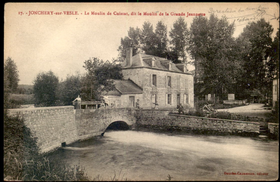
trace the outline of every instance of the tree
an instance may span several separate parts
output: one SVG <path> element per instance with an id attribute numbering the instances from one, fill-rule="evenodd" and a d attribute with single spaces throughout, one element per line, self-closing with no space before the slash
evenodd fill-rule
<path id="1" fill-rule="evenodd" d="M 236 58 L 237 52 L 236 50 L 238 46 L 232 36 L 234 31 L 234 24 L 229 24 L 226 18 L 224 17 L 220 19 L 212 14 L 211 14 L 209 19 L 202 17 L 195 17 L 191 25 L 190 32 L 190 46 L 188 50 L 190 51 L 191 55 L 199 63 L 196 63 L 197 67 L 201 67 L 201 78 L 204 82 L 204 86 L 209 89 L 218 96 L 224 96 L 224 93 L 231 92 L 235 87 L 234 85 L 235 83 L 241 68 L 239 62 Z"/>
<path id="2" fill-rule="evenodd" d="M 56 77 L 52 71 L 50 71 L 46 73 L 39 73 L 34 81 L 34 88 L 33 86 L 34 94 L 35 106 L 53 106 L 57 104 L 55 103 L 57 99 L 56 94 L 58 86 L 59 80 L 57 76 Z"/>
<path id="3" fill-rule="evenodd" d="M 5 76 L 6 80 L 5 78 L 7 88 L 9 88 L 12 93 L 16 92 L 18 86 L 19 78 L 17 67 L 14 61 L 15 60 L 13 60 L 9 57 L 8 57 L 5 62 L 4 67 L 4 72 Z"/>
<path id="4" fill-rule="evenodd" d="M 187 28 L 187 24 L 184 19 L 185 18 L 179 17 L 175 22 L 173 25 L 173 27 L 169 33 L 171 39 L 170 42 L 171 46 L 172 44 L 171 50 L 176 54 L 179 59 L 182 59 L 181 62 L 187 63 L 187 52 L 186 54 L 187 49 L 189 32 Z"/>
<path id="5" fill-rule="evenodd" d="M 271 51 L 268 52 L 272 53 L 270 55 L 271 58 L 269 62 L 267 62 L 268 70 L 268 76 L 271 80 L 272 79 L 276 77 L 279 77 L 279 27 L 275 37 L 274 38 L 273 43 L 272 41 Z"/>
<path id="6" fill-rule="evenodd" d="M 119 53 L 120 60 L 124 60 L 126 56 L 126 51 L 130 46 L 132 46 L 133 50 L 133 55 L 134 55 L 140 51 L 140 34 L 141 36 L 140 30 L 137 26 L 137 28 L 130 27 L 128 32 L 128 36 L 126 36 L 123 38 L 121 38 L 121 44 L 118 49 Z M 131 45 L 131 41 L 132 41 L 132 45 Z"/>
<path id="7" fill-rule="evenodd" d="M 68 75 L 65 81 L 60 82 L 58 86 L 57 93 L 56 92 L 57 97 L 63 106 L 64 105 L 72 105 L 72 101 L 79 95 L 80 95 L 81 81 L 81 76 L 79 75 L 72 75 L 70 76 Z"/>
<path id="8" fill-rule="evenodd" d="M 4 69 L 4 115 L 5 117 L 7 113 L 6 111 L 10 106 L 9 100 L 10 98 L 10 94 L 9 83 L 8 74 L 6 69 Z"/>
<path id="9" fill-rule="evenodd" d="M 141 31 L 140 39 L 142 47 L 142 50 L 145 51 L 146 54 L 150 54 L 154 55 L 154 54 L 156 51 L 156 36 L 153 30 L 153 25 L 149 22 L 145 21 L 147 22 L 144 22 L 143 27 Z"/>
<path id="10" fill-rule="evenodd" d="M 112 63 L 108 61 L 104 62 L 104 61 L 97 58 L 93 58 L 85 61 L 83 66 L 86 70 L 87 71 L 86 75 L 82 78 L 81 82 L 82 82 L 81 94 L 82 100 L 102 100 L 102 92 L 111 90 L 114 88 L 113 79 L 122 79 L 123 77 L 122 73 L 121 72 L 121 67 L 120 65 L 115 63 L 115 62 Z"/>
<path id="11" fill-rule="evenodd" d="M 167 34 L 167 26 L 162 23 L 164 22 L 160 21 L 159 21 L 156 26 L 155 33 L 155 51 L 154 55 L 161 57 L 165 57 L 167 53 L 167 41 L 168 43 Z"/>
<path id="12" fill-rule="evenodd" d="M 272 40 L 271 36 L 273 29 L 269 22 L 266 22 L 263 18 L 258 21 L 249 23 L 243 30 L 242 34 L 238 38 L 238 40 L 243 49 L 240 53 L 241 57 L 243 61 L 244 72 L 242 76 L 245 78 L 241 83 L 244 89 L 246 89 L 252 92 L 255 88 L 256 89 L 260 90 L 263 95 L 270 92 L 271 89 L 273 76 L 269 74 L 274 72 L 272 71 L 276 68 L 277 60 L 277 56 L 274 54 L 277 52 L 272 49 L 276 49 L 277 39 L 274 46 Z M 272 60 L 269 58 L 273 58 Z"/>

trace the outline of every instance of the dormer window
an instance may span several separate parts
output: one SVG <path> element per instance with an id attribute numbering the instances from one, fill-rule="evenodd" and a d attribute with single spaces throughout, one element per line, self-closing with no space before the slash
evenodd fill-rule
<path id="1" fill-rule="evenodd" d="M 172 68 L 172 64 L 170 60 L 169 65 L 168 71 L 169 70 L 173 69 Z"/>
<path id="2" fill-rule="evenodd" d="M 152 67 L 155 67 L 155 58 L 153 56 L 152 61 Z"/>

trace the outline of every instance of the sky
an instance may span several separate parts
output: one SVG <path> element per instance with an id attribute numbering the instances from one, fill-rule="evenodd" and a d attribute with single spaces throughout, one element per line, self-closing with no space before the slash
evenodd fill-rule
<path id="1" fill-rule="evenodd" d="M 15 61 L 19 72 L 19 84 L 32 84 L 37 75 L 42 72 L 53 71 L 56 76 L 61 80 L 65 79 L 67 75 L 84 74 L 85 70 L 83 67 L 84 61 L 92 57 L 110 61 L 118 56 L 118 48 L 120 44 L 121 38 L 126 36 L 130 27 L 138 27 L 141 29 L 144 22 L 148 21 L 153 24 L 154 30 L 158 21 L 162 21 L 166 25 L 169 32 L 173 25 L 180 15 L 185 18 L 189 29 L 194 17 L 187 14 L 192 14 L 203 13 L 208 18 L 212 12 L 219 17 L 226 16 L 230 23 L 235 22 L 235 28 L 234 37 L 238 36 L 246 25 L 251 21 L 256 21 L 262 18 L 270 22 L 274 29 L 273 38 L 279 26 L 279 22 L 274 18 L 279 16 L 279 7 L 277 3 L 8 3 L 5 4 L 4 23 L 4 61 L 9 57 Z M 145 12 L 151 15 L 144 15 Z M 190 70 L 195 68 L 189 67 Z"/>

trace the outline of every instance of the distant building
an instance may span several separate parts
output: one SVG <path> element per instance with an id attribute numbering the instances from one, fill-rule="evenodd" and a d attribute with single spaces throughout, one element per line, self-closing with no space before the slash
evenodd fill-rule
<path id="1" fill-rule="evenodd" d="M 122 65 L 122 72 L 125 80 L 115 80 L 115 89 L 103 94 L 105 102 L 110 106 L 111 105 L 117 107 L 136 107 L 136 101 L 140 108 L 176 108 L 178 104 L 187 105 L 190 107 L 194 107 L 194 94 L 193 73 L 189 72 L 186 65 L 181 63 L 179 64 L 175 64 L 171 61 L 161 57 L 140 53 L 132 57 L 132 48 L 128 48 L 126 56 L 126 60 Z"/>

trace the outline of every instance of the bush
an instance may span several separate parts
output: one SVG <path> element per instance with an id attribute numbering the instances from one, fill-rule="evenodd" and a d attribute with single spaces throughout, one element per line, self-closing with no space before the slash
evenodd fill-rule
<path id="1" fill-rule="evenodd" d="M 232 117 L 231 113 L 227 112 L 217 112 L 212 114 L 209 116 L 213 118 L 228 119 L 232 119 Z"/>
<path id="2" fill-rule="evenodd" d="M 16 179 L 19 180 L 23 178 L 23 164 L 24 160 L 28 160 L 29 159 L 33 157 L 31 156 L 38 156 L 38 149 L 36 143 L 36 139 L 32 138 L 32 136 L 30 130 L 24 125 L 23 120 L 18 117 L 10 117 L 4 116 L 4 177 L 5 177 L 9 176 L 14 178 L 12 179 Z"/>
<path id="3" fill-rule="evenodd" d="M 211 101 L 201 100 L 197 102 L 197 105 L 200 110 L 204 105 L 212 104 L 215 102 Z"/>
<path id="4" fill-rule="evenodd" d="M 45 157 L 41 157 L 35 160 L 25 161 L 24 178 L 24 180 L 31 181 L 37 180 L 42 181 L 87 181 L 89 180 L 87 176 L 85 175 L 84 170 L 79 166 L 70 167 L 65 165 L 57 164 L 59 163 L 49 161 L 49 159 Z"/>
<path id="5" fill-rule="evenodd" d="M 4 115 L 4 178 L 6 180 L 45 180 L 49 181 L 66 180 L 70 180 L 74 181 L 81 180 L 88 180 L 87 176 L 82 172 L 85 171 L 78 166 L 71 167 L 59 165 L 55 161 L 53 162 L 49 161 L 49 159 L 38 153 L 38 148 L 36 144 L 36 138 L 32 137 L 30 129 L 25 126 L 22 118 L 16 117 L 9 117 L 6 115 Z"/>
<path id="6" fill-rule="evenodd" d="M 193 109 L 189 111 L 188 115 L 195 116 L 204 117 L 205 115 L 205 114 L 201 109 L 195 110 Z"/>

